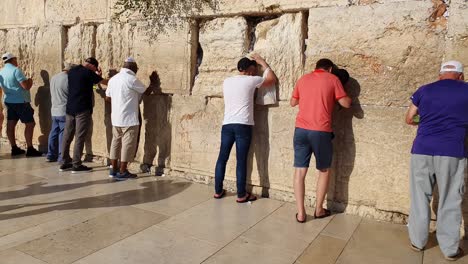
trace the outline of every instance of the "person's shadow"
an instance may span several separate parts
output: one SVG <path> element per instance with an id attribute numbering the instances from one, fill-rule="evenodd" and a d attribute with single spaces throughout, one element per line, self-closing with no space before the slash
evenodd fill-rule
<path id="1" fill-rule="evenodd" d="M 96 88 L 96 93 L 98 94 L 100 98 L 104 100 L 104 120 L 106 139 L 106 149 L 108 157 L 107 156 L 106 165 L 110 165 L 110 151 L 113 135 L 112 131 L 113 127 L 112 128 L 111 113 L 112 109 L 111 104 L 110 102 L 106 101 L 106 89 L 108 88 L 104 89 L 99 83 L 97 90 Z M 110 69 L 108 72 L 108 76 L 109 80 L 111 78 L 119 72 L 115 69 Z M 92 135 L 92 130 L 90 134 Z M 89 143 L 91 146 L 91 142 Z M 91 137 L 90 140 L 91 141 Z"/>
<path id="2" fill-rule="evenodd" d="M 143 156 L 140 168 L 142 172 L 150 172 L 152 165 L 156 166 L 155 171 L 156 176 L 160 176 L 162 175 L 170 157 L 171 151 L 171 138 L 172 128 L 169 115 L 172 104 L 172 96 L 162 93 L 161 82 L 159 78 L 157 78 L 150 89 L 152 89 L 151 94 L 143 96 L 143 101 L 142 122 L 145 126 L 144 137 Z M 157 156 L 156 164 L 154 164 L 154 161 Z"/>
<path id="3" fill-rule="evenodd" d="M 348 204 L 349 188 L 349 183 L 350 177 L 354 169 L 356 154 L 356 145 L 353 127 L 353 118 L 361 119 L 364 118 L 364 112 L 360 104 L 359 97 L 361 90 L 359 82 L 351 76 L 345 86 L 345 90 L 352 99 L 352 105 L 351 109 L 344 109 L 340 107 L 336 107 L 334 114 L 333 125 L 333 130 L 335 134 L 335 137 L 333 141 L 333 159 L 332 172 L 335 176 L 331 178 L 330 187 L 328 193 L 328 205 L 335 211 L 340 212 L 344 212 Z"/>
<path id="4" fill-rule="evenodd" d="M 39 144 L 38 149 L 45 154 L 48 150 L 48 138 L 51 128 L 51 100 L 50 85 L 49 74 L 46 70 L 41 70 L 40 74 L 43 81 L 43 85 L 38 88 L 34 101 L 34 105 L 38 108 L 39 123 L 41 134 L 38 138 Z"/>
<path id="5" fill-rule="evenodd" d="M 252 185 L 252 176 L 254 168 L 253 159 L 255 156 L 256 163 L 256 167 L 259 179 L 259 185 L 262 189 L 261 197 L 267 198 L 270 196 L 269 191 L 270 187 L 269 172 L 269 155 L 270 151 L 269 134 L 269 124 L 268 119 L 270 106 L 255 105 L 255 111 L 254 118 L 255 124 L 253 128 L 251 145 L 248 157 L 247 174 L 247 183 Z"/>

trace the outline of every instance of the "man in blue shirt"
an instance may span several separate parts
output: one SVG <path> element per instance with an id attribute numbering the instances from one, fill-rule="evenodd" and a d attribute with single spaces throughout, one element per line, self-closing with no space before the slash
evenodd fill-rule
<path id="1" fill-rule="evenodd" d="M 417 125 L 414 119 L 419 113 L 420 117 L 418 131 L 412 148 L 410 185 L 411 203 L 409 222 L 409 234 L 412 248 L 417 251 L 422 251 L 427 243 L 429 227 L 431 216 L 430 203 L 435 185 L 437 182 L 439 193 L 439 204 L 437 214 L 437 238 L 441 249 L 447 260 L 455 260 L 463 255 L 463 251 L 459 248 L 460 228 L 462 217 L 461 205 L 464 192 L 464 178 L 466 163 L 465 139 L 468 129 L 468 84 L 464 82 L 463 65 L 456 61 L 450 61 L 442 64 L 439 81 L 420 87 L 411 98 L 412 102 L 406 116 L 406 122 L 411 125 Z"/>
<path id="2" fill-rule="evenodd" d="M 3 89 L 4 93 L 4 101 L 7 108 L 7 135 L 12 148 L 11 153 L 12 156 L 20 155 L 26 153 L 26 156 L 36 157 L 43 155 L 33 147 L 32 141 L 35 124 L 34 117 L 33 118 L 34 112 L 30 104 L 31 100 L 30 92 L 33 82 L 31 78 L 26 78 L 23 73 L 18 67 L 17 57 L 10 53 L 5 53 L 2 57 L 3 62 L 5 63 L 4 67 L 0 70 L 0 85 Z M 15 128 L 19 120 L 25 124 L 25 139 L 28 147 L 26 152 L 18 147 L 16 144 Z"/>

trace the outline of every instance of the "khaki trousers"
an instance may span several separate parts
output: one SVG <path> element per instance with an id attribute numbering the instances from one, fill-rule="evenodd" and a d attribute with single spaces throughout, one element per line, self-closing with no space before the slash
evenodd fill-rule
<path id="1" fill-rule="evenodd" d="M 113 135 L 110 152 L 110 160 L 119 160 L 122 162 L 132 162 L 135 156 L 136 149 L 137 147 L 139 126 L 123 127 L 117 127 L 113 126 Z"/>

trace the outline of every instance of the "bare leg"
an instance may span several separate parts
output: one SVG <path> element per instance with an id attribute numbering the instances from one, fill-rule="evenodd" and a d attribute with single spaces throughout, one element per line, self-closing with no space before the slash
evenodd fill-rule
<path id="1" fill-rule="evenodd" d="M 33 147 L 32 141 L 33 135 L 35 124 L 34 122 L 24 124 L 26 125 L 25 132 L 24 131 L 25 138 L 27 145 L 28 149 L 30 147 Z"/>
<path id="2" fill-rule="evenodd" d="M 18 121 L 10 120 L 8 120 L 7 123 L 7 136 L 11 146 L 16 146 L 16 142 L 15 131 L 16 126 Z"/>
<path id="3" fill-rule="evenodd" d="M 308 169 L 309 168 L 297 168 L 295 169 L 294 182 L 294 191 L 296 200 L 296 204 L 298 213 L 298 217 L 297 215 L 298 220 L 304 220 L 306 216 L 305 208 L 304 204 L 305 188 L 305 177 L 307 173 Z"/>
<path id="4" fill-rule="evenodd" d="M 323 170 L 319 170 L 319 177 L 317 182 L 316 191 L 316 205 L 315 212 L 317 216 L 322 216 L 325 212 L 323 205 L 326 194 L 328 190 L 329 181 L 330 169 L 325 169 Z"/>
<path id="5" fill-rule="evenodd" d="M 111 160 L 112 170 L 114 172 L 118 172 L 118 161 L 117 159 L 113 159 Z"/>
<path id="6" fill-rule="evenodd" d="M 127 169 L 128 162 L 125 162 L 121 161 L 120 166 L 120 173 L 123 173 L 121 174 L 126 173 L 124 172 L 128 170 Z"/>

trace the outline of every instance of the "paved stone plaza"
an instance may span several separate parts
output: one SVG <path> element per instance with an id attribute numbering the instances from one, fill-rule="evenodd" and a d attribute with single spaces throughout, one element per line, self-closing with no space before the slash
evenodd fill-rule
<path id="1" fill-rule="evenodd" d="M 108 178 L 107 169 L 96 164 L 90 164 L 96 169 L 93 173 L 77 175 L 57 172 L 57 165 L 44 162 L 44 158 L 28 159 L 23 157 L 12 159 L 4 151 L 0 157 L 0 264 L 87 263 L 244 263 L 322 263 L 409 263 L 445 263 L 434 238 L 425 253 L 415 253 L 408 246 L 406 226 L 383 223 L 354 216 L 339 214 L 327 219 L 315 220 L 310 219 L 306 224 L 299 224 L 294 221 L 295 210 L 293 204 L 267 199 L 261 199 L 251 204 L 236 204 L 233 194 L 220 201 L 212 199 L 212 187 L 193 183 L 178 178 L 141 175 L 140 179 L 114 183 Z M 456 263 L 468 263 L 466 256 Z M 468 252 L 468 243 L 463 241 L 462 245 Z"/>

